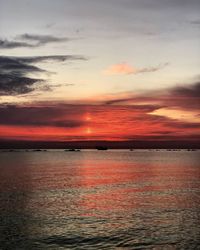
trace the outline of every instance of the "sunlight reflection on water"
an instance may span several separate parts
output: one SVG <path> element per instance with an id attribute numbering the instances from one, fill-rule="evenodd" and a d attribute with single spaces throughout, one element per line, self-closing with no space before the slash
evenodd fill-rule
<path id="1" fill-rule="evenodd" d="M 93 151 L 71 152 L 54 151 L 50 152 L 0 152 L 0 241 L 1 249 L 145 249 L 198 249 L 200 240 L 199 211 L 200 186 L 199 151 L 192 152 L 180 151 L 176 152 L 158 151 L 107 151 L 103 152 Z"/>

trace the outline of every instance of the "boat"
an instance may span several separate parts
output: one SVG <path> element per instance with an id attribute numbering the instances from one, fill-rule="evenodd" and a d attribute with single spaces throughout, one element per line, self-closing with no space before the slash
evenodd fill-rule
<path id="1" fill-rule="evenodd" d="M 108 147 L 102 146 L 97 146 L 96 149 L 99 150 L 108 150 Z"/>
<path id="2" fill-rule="evenodd" d="M 68 152 L 80 152 L 80 149 L 66 149 L 63 151 Z"/>

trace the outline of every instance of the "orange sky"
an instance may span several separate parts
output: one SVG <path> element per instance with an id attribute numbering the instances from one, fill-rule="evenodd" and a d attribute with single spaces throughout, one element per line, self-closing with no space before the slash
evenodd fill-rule
<path id="1" fill-rule="evenodd" d="M 122 96 L 102 97 L 93 104 L 81 103 L 83 104 L 72 104 L 55 102 L 35 103 L 19 105 L 5 105 L 0 108 L 0 138 L 4 139 L 27 140 L 68 141 L 73 140 L 109 140 L 113 141 L 132 140 L 147 140 L 151 139 L 156 140 L 182 139 L 193 140 L 199 138 L 200 130 L 199 122 L 200 122 L 198 106 L 198 98 L 196 94 L 199 88 L 199 82 L 187 88 L 181 86 L 154 93 L 151 92 L 134 95 L 127 94 Z"/>
<path id="2" fill-rule="evenodd" d="M 31 0 L 9 1 L 0 0 L 0 147 L 3 140 L 58 141 L 77 141 L 102 140 L 115 141 L 138 140 L 199 140 L 200 132 L 200 86 L 199 67 L 200 63 L 199 28 L 199 13 L 200 1 L 196 0 L 185 1 L 180 5 L 181 0 L 166 1 L 148 0 L 75 0 L 48 0 L 48 5 L 40 0 Z"/>

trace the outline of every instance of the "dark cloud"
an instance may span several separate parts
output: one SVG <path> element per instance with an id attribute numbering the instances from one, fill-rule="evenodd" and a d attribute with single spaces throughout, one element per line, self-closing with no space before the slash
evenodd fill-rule
<path id="1" fill-rule="evenodd" d="M 137 105 L 132 104 L 131 106 L 134 110 L 138 110 L 148 112 L 152 112 L 160 108 L 161 108 L 165 107 L 163 105 L 155 104 L 148 104 L 144 105 L 140 104 L 140 105 L 135 104 Z M 109 100 L 104 103 L 106 105 L 124 105 L 128 104 L 133 101 L 133 97 L 129 97 L 131 98 L 121 98 L 117 99 Z"/>
<path id="2" fill-rule="evenodd" d="M 191 85 L 185 86 L 178 86 L 170 90 L 171 94 L 181 97 L 192 98 L 200 98 L 200 82 L 197 82 Z"/>
<path id="3" fill-rule="evenodd" d="M 145 93 L 137 94 L 129 92 L 126 97 L 120 98 L 120 97 L 105 101 L 104 104 L 109 105 L 130 105 L 144 103 L 150 103 L 148 104 L 155 103 L 159 106 L 165 108 L 176 108 L 184 110 L 199 110 L 200 106 L 200 82 L 196 82 L 192 84 L 182 85 L 181 85 L 171 88 L 163 90 L 151 91 L 149 91 Z"/>
<path id="4" fill-rule="evenodd" d="M 78 119 L 82 109 L 81 106 L 79 110 L 74 109 L 73 106 L 69 105 L 67 107 L 64 105 L 62 106 L 58 105 L 53 107 L 51 106 L 46 107 L 36 106 L 28 107 L 24 106 L 7 105 L 9 106 L 4 106 L 0 107 L 0 124 L 3 125 L 26 126 L 46 126 L 65 127 L 72 128 L 79 127 L 85 123 L 79 119 Z"/>
<path id="5" fill-rule="evenodd" d="M 161 104 L 161 101 L 164 105 L 170 108 L 177 108 L 183 110 L 195 111 L 199 111 L 200 105 L 200 82 L 196 82 L 192 84 L 182 85 L 180 85 L 165 91 L 165 92 L 160 93 L 160 97 L 158 98 L 157 96 L 157 98 Z M 152 97 L 156 100 L 156 95 Z"/>
<path id="6" fill-rule="evenodd" d="M 11 95 L 26 94 L 32 92 L 35 88 L 35 84 L 40 83 L 44 80 L 36 78 L 35 79 L 27 76 L 30 73 L 39 73 L 45 71 L 33 65 L 29 65 L 28 63 L 25 63 L 18 58 L 12 57 L 4 57 L 0 56 L 0 95 Z"/>
<path id="7" fill-rule="evenodd" d="M 35 63 L 51 61 L 58 61 L 60 62 L 77 60 L 87 60 L 87 58 L 83 56 L 69 55 L 54 55 L 50 56 L 43 56 L 27 57 L 23 57 L 17 58 L 20 62 L 29 63 Z"/>
<path id="8" fill-rule="evenodd" d="M 0 49 L 11 49 L 23 47 L 28 47 L 26 48 L 34 47 L 34 45 L 26 43 L 26 42 L 10 41 L 5 39 L 5 40 L 0 39 Z"/>
<path id="9" fill-rule="evenodd" d="M 121 104 L 119 103 L 123 104 L 127 102 L 132 101 L 133 97 L 128 97 L 126 98 L 116 98 L 111 100 L 107 100 L 103 103 L 106 105 L 108 105 Z"/>
<path id="10" fill-rule="evenodd" d="M 24 40 L 28 42 L 31 42 L 35 43 L 35 46 L 39 46 L 44 45 L 49 43 L 62 42 L 68 41 L 72 39 L 70 39 L 65 37 L 59 37 L 48 35 L 44 35 L 28 34 L 23 34 L 17 37 L 17 38 L 21 40 Z"/>
<path id="11" fill-rule="evenodd" d="M 41 35 L 27 34 L 24 34 L 17 36 L 14 40 L 0 39 L 0 49 L 11 49 L 24 47 L 27 48 L 31 48 L 38 47 L 51 43 L 59 43 L 68 41 L 72 40 L 72 39 L 64 37 L 59 37 L 48 35 Z"/>
<path id="12" fill-rule="evenodd" d="M 0 95 L 15 95 L 26 94 L 31 92 L 38 88 L 40 84 L 45 82 L 44 79 L 36 78 L 29 77 L 29 74 L 45 72 L 48 72 L 32 64 L 41 62 L 56 61 L 61 62 L 65 61 L 82 60 L 86 60 L 86 58 L 82 56 L 64 55 L 54 55 L 52 56 L 46 56 L 24 57 L 10 57 L 0 56 Z M 46 86 L 46 89 L 43 85 L 43 90 L 50 90 L 50 86 Z"/>
<path id="13" fill-rule="evenodd" d="M 19 76 L 24 75 L 28 73 L 42 72 L 45 71 L 41 69 L 36 66 L 30 65 L 28 60 L 26 63 L 26 57 L 8 57 L 0 56 L 0 72 L 6 74 L 10 74 Z"/>
<path id="14" fill-rule="evenodd" d="M 35 79 L 33 78 L 20 76 L 8 74 L 0 74 L 0 95 L 13 95 L 22 94 L 26 94 L 33 91 L 34 89 L 34 84 L 42 82 L 44 82 L 40 79 Z"/>

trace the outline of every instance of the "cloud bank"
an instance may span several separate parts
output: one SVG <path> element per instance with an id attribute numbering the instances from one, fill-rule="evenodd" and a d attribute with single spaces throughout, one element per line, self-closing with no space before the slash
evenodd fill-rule
<path id="1" fill-rule="evenodd" d="M 27 94 L 39 88 L 41 83 L 43 84 L 46 83 L 44 78 L 34 78 L 29 76 L 29 74 L 34 74 L 38 73 L 47 72 L 47 71 L 35 65 L 36 63 L 43 62 L 55 61 L 60 62 L 66 61 L 83 60 L 87 60 L 84 56 L 68 55 L 52 55 L 50 56 L 46 56 L 24 57 L 12 57 L 0 56 L 0 96 L 7 95 L 14 95 Z"/>
<path id="2" fill-rule="evenodd" d="M 0 109 L 0 138 L 32 140 L 59 140 L 63 141 L 72 140 L 115 140 L 119 141 L 124 140 L 198 140 L 200 139 L 200 114 L 199 110 L 200 100 L 200 82 L 196 82 L 188 85 L 180 85 L 176 87 L 163 90 L 158 90 L 157 92 L 135 93 L 129 93 L 121 99 L 120 96 L 109 99 L 106 98 L 98 102 L 83 103 L 75 104 L 55 102 L 45 102 L 11 106 L 12 105 L 3 105 Z"/>

